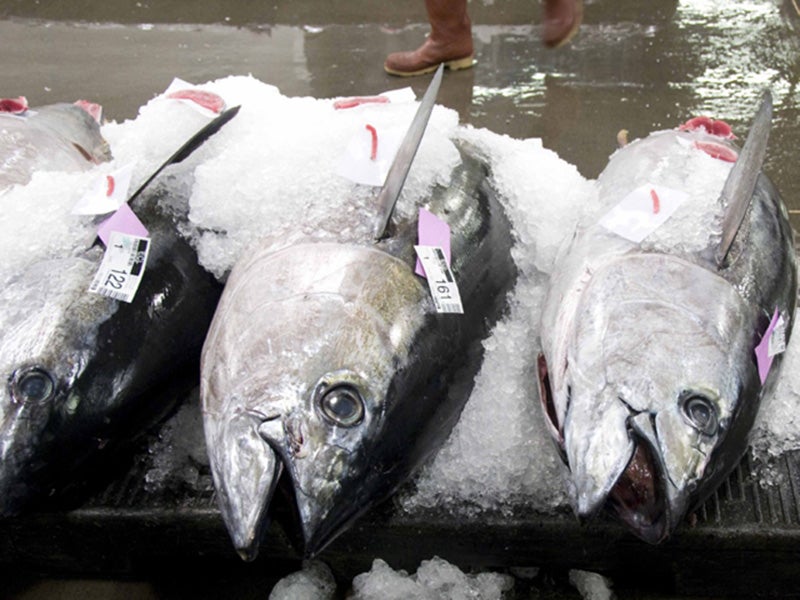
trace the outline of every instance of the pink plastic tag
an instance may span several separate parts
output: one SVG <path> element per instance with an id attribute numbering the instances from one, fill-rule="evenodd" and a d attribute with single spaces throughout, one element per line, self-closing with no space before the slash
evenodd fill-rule
<path id="1" fill-rule="evenodd" d="M 775 356 L 785 350 L 785 325 L 781 315 L 777 307 L 776 307 L 770 323 L 762 338 L 761 342 L 756 346 L 755 351 L 756 358 L 759 376 L 762 386 L 765 382 Z"/>
<path id="2" fill-rule="evenodd" d="M 437 246 L 443 249 L 448 267 L 450 265 L 451 260 L 450 237 L 450 229 L 449 225 L 424 208 L 420 208 L 419 212 L 418 227 L 418 245 L 423 246 Z M 418 258 L 415 269 L 415 274 L 425 277 L 425 272 Z"/>
<path id="3" fill-rule="evenodd" d="M 148 237 L 149 235 L 147 230 L 126 202 L 122 206 L 107 219 L 100 223 L 98 230 L 98 236 L 107 247 L 110 233 L 114 231 L 140 237 Z"/>

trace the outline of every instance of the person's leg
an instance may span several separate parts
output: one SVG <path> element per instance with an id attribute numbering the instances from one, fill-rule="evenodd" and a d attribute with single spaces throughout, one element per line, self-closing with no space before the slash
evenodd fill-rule
<path id="1" fill-rule="evenodd" d="M 583 0 L 544 0 L 543 16 L 542 21 L 543 28 L 542 39 L 545 45 L 552 48 L 558 47 L 568 42 L 576 33 L 581 23 L 583 15 Z"/>
<path id="2" fill-rule="evenodd" d="M 473 65 L 473 46 L 470 19 L 467 12 L 467 0 L 425 0 L 431 31 L 424 43 L 416 51 L 391 53 L 387 58 L 384 67 L 388 73 L 401 76 L 414 76 L 434 71 L 440 63 L 453 70 L 468 68 Z"/>

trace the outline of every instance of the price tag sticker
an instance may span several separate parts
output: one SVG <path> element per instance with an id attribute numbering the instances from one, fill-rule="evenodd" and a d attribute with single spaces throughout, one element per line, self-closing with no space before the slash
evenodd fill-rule
<path id="1" fill-rule="evenodd" d="M 107 248 L 100 266 L 89 288 L 89 292 L 98 294 L 128 303 L 132 302 L 143 276 L 149 252 L 150 239 L 126 234 L 114 231 L 110 235 Z"/>
<path id="2" fill-rule="evenodd" d="M 437 312 L 463 314 L 463 308 L 458 288 L 445 256 L 443 249 L 437 246 L 413 246 L 426 274 L 428 283 Z"/>

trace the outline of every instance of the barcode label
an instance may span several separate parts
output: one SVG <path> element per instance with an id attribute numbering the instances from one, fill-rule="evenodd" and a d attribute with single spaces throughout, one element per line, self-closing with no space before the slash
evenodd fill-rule
<path id="1" fill-rule="evenodd" d="M 110 235 L 108 245 L 100 266 L 89 288 L 89 292 L 99 294 L 114 299 L 131 303 L 137 291 L 143 275 L 149 253 L 150 239 L 126 234 L 114 231 Z"/>
<path id="2" fill-rule="evenodd" d="M 442 248 L 437 246 L 413 246 L 423 267 L 437 312 L 463 314 L 463 308 L 457 284 L 448 265 Z"/>
<path id="3" fill-rule="evenodd" d="M 786 324 L 781 314 L 779 314 L 777 320 L 773 320 L 773 324 L 771 333 L 769 337 L 768 346 L 768 356 L 773 357 L 784 352 L 786 349 Z"/>

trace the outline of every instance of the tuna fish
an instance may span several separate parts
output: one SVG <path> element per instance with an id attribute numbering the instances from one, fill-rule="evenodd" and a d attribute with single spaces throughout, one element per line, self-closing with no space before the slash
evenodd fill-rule
<path id="1" fill-rule="evenodd" d="M 776 189 L 761 171 L 771 115 L 771 99 L 767 93 L 741 153 L 728 141 L 730 129 L 692 120 L 684 129 L 658 132 L 618 150 L 598 179 L 601 210 L 578 229 L 558 260 L 543 309 L 541 332 L 543 354 L 539 357 L 540 395 L 548 426 L 569 469 L 574 508 L 580 517 L 590 517 L 605 507 L 640 538 L 656 544 L 670 535 L 689 511 L 717 487 L 741 459 L 762 397 L 768 392 L 779 372 L 780 350 L 792 330 L 797 284 L 793 239 L 787 213 Z M 772 343 L 773 351 L 762 353 L 760 344 Z"/>
<path id="2" fill-rule="evenodd" d="M 34 263 L 7 282 L 0 292 L 0 372 L 4 383 L 0 387 L 0 515 L 14 514 L 35 505 L 52 494 L 78 488 L 90 465 L 97 465 L 170 410 L 181 387 L 196 383 L 201 346 L 222 288 L 199 264 L 194 250 L 177 232 L 173 214 L 162 208 L 168 191 L 142 193 L 140 187 L 132 206 L 149 230 L 151 241 L 146 270 L 134 300 L 128 303 L 87 292 L 104 252 L 98 244 L 74 256 Z M 236 113 L 232 108 L 197 134 L 165 164 L 183 159 Z M 174 208 L 177 199 L 170 197 L 168 204 Z"/>
<path id="3" fill-rule="evenodd" d="M 424 204 L 451 226 L 452 269 L 464 302 L 464 315 L 436 313 L 425 279 L 414 274 L 417 221 L 395 217 L 391 235 L 384 235 L 384 215 L 363 215 L 366 230 L 377 220 L 380 241 L 346 244 L 307 239 L 274 251 L 269 239 L 252 248 L 231 272 L 204 347 L 201 366 L 201 399 L 209 456 L 221 511 L 236 549 L 245 560 L 254 558 L 269 521 L 268 509 L 280 479 L 292 490 L 306 555 L 316 555 L 365 511 L 391 494 L 438 448 L 450 431 L 468 397 L 483 354 L 481 342 L 505 309 L 507 293 L 517 277 L 510 253 L 510 225 L 487 183 L 487 168 L 464 151 L 448 187 L 438 186 Z M 398 155 L 410 160 L 405 142 Z"/>
<path id="4" fill-rule="evenodd" d="M 100 132 L 99 124 L 86 109 L 72 104 L 62 103 L 29 109 L 22 102 L 14 101 L 20 108 L 15 111 L 0 111 L 0 191 L 14 184 L 26 184 L 35 171 L 73 171 L 88 170 L 97 164 L 111 159 L 110 149 Z"/>

